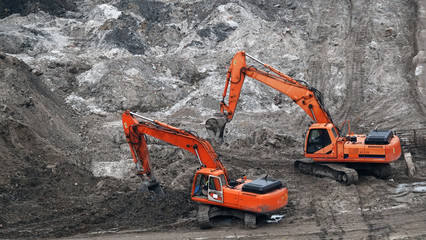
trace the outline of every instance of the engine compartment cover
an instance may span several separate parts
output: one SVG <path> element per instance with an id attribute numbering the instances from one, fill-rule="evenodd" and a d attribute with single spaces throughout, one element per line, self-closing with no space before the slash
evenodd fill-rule
<path id="1" fill-rule="evenodd" d="M 375 144 L 382 145 L 389 144 L 390 140 L 393 136 L 393 132 L 390 130 L 372 130 L 367 136 L 365 140 L 365 144 Z"/>
<path id="2" fill-rule="evenodd" d="M 283 186 L 282 182 L 279 180 L 263 178 L 260 178 L 245 184 L 242 187 L 242 191 L 250 192 L 260 194 L 265 194 L 273 191 L 277 189 L 281 189 Z"/>

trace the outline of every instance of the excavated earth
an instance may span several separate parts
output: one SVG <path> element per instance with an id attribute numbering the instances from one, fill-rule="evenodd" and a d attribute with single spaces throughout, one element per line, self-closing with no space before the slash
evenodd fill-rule
<path id="1" fill-rule="evenodd" d="M 219 1 L 80 0 L 68 1 L 59 0 L 5 1 L 0 1 L 0 238 L 153 239 L 414 239 L 426 239 L 426 162 L 424 145 L 405 147 L 404 153 L 411 152 L 416 173 L 409 177 L 403 156 L 392 164 L 394 175 L 386 181 L 362 174 L 357 185 L 345 186 L 330 179 L 298 174 L 293 169 L 293 160 L 302 158 L 304 134 L 312 120 L 285 96 L 251 79 L 246 80 L 234 120 L 227 125 L 224 142 L 220 145 L 209 138 L 203 123 L 218 111 L 229 61 L 237 51 L 243 50 L 297 79 L 307 82 L 323 93 L 325 104 L 338 126 L 348 118 L 355 133 L 365 133 L 374 128 L 402 131 L 417 130 L 417 138 L 424 141 L 426 124 L 426 65 L 425 22 L 426 4 L 421 1 L 301 1 L 283 0 L 265 1 L 243 0 Z M 164 195 L 138 191 L 139 183 L 120 121 L 121 114 L 127 109 L 183 129 L 194 131 L 211 142 L 233 179 L 246 175 L 250 179 L 266 175 L 281 180 L 289 191 L 289 204 L 274 215 L 260 216 L 258 229 L 247 230 L 238 219 L 223 218 L 215 219 L 216 228 L 200 231 L 196 222 L 197 204 L 189 199 L 191 179 L 198 166 L 195 156 L 155 139 L 147 138 L 154 170 L 164 190 Z"/>

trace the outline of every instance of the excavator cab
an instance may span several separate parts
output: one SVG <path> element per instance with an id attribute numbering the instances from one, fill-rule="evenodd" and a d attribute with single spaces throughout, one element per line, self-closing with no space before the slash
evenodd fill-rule
<path id="1" fill-rule="evenodd" d="M 198 171 L 194 177 L 194 180 L 192 188 L 192 198 L 201 198 L 210 201 L 214 202 L 223 203 L 223 187 L 226 186 L 226 178 L 221 170 L 217 170 L 205 168 Z M 213 174 L 209 174 L 210 171 Z"/>
<path id="2" fill-rule="evenodd" d="M 328 123 L 324 124 L 323 123 L 319 124 L 312 124 L 308 131 L 306 135 L 305 144 L 305 157 L 335 157 L 336 153 L 335 149 L 335 143 L 338 138 L 338 134 L 333 124 Z"/>

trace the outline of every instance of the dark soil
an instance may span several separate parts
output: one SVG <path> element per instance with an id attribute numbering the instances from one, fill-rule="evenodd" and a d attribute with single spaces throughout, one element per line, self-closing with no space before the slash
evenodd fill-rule
<path id="1" fill-rule="evenodd" d="M 0 0 L 0 18 L 4 18 L 12 14 L 18 13 L 24 16 L 29 14 L 38 12 L 43 11 L 52 15 L 61 16 L 67 11 L 75 11 L 76 9 L 75 1 L 63 0 Z"/>

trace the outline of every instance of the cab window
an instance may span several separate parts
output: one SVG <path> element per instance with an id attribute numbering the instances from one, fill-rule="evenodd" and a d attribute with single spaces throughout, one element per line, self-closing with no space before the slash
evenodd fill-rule
<path id="1" fill-rule="evenodd" d="M 216 190 L 216 185 L 217 185 L 215 180 L 217 179 L 213 177 L 210 177 L 208 184 L 209 189 L 214 190 Z"/>
<path id="2" fill-rule="evenodd" d="M 325 129 L 312 129 L 309 134 L 308 138 L 307 153 L 314 153 L 327 146 L 331 144 L 331 140 L 327 130 Z"/>
<path id="3" fill-rule="evenodd" d="M 221 182 L 218 177 L 212 177 L 211 175 L 209 182 L 209 189 L 214 190 L 219 190 L 221 189 L 221 185 L 220 182 Z"/>

